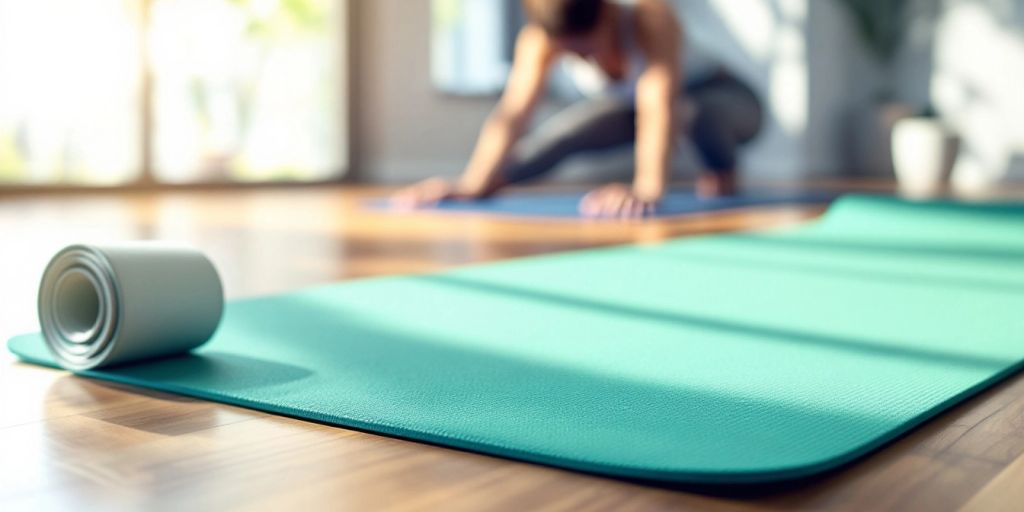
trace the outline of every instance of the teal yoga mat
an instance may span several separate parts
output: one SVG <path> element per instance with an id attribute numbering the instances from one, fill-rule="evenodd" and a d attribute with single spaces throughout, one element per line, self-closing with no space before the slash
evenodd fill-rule
<path id="1" fill-rule="evenodd" d="M 764 234 L 734 234 L 530 258 L 428 275 L 368 279 L 228 304 L 222 325 L 212 341 L 191 355 L 84 373 L 93 377 L 470 450 L 609 475 L 685 483 L 751 483 L 792 479 L 827 470 L 862 456 L 1022 367 L 1024 340 L 1024 206 L 905 202 L 887 198 L 847 197 L 839 200 L 822 220 L 795 230 Z M 26 361 L 52 365 L 38 334 L 11 339 L 10 348 Z"/>

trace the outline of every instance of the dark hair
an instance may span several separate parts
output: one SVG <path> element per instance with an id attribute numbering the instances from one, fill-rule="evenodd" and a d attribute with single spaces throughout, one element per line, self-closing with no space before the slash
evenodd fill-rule
<path id="1" fill-rule="evenodd" d="M 537 24 L 552 36 L 574 36 L 588 34 L 597 27 L 605 0 L 522 0 L 524 9 L 530 21 Z"/>

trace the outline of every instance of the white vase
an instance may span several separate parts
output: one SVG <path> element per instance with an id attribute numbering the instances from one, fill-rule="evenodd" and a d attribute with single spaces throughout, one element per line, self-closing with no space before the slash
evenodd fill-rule
<path id="1" fill-rule="evenodd" d="M 953 165 L 957 148 L 957 139 L 940 119 L 920 117 L 901 119 L 895 125 L 892 135 L 892 153 L 894 169 L 900 191 L 903 195 L 914 198 L 935 197 L 943 193 Z"/>

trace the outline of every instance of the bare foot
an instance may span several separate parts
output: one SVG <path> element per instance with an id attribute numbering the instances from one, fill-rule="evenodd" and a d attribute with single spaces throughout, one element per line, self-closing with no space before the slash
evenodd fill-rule
<path id="1" fill-rule="evenodd" d="M 696 184 L 696 191 L 698 196 L 704 198 L 712 198 L 730 196 L 735 195 L 737 191 L 736 176 L 736 171 L 729 171 L 727 172 L 704 172 L 699 175 Z"/>

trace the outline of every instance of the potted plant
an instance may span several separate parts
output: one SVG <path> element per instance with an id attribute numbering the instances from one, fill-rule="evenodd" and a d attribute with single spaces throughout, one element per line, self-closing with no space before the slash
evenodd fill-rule
<path id="1" fill-rule="evenodd" d="M 894 170 L 901 193 L 909 197 L 932 197 L 942 193 L 953 169 L 960 141 L 933 110 L 929 109 L 919 115 L 898 120 L 893 127 L 891 149 Z"/>
<path id="2" fill-rule="evenodd" d="M 914 196 L 932 195 L 940 191 L 951 170 L 956 150 L 956 139 L 928 104 L 914 105 L 898 94 L 901 76 L 898 66 L 905 65 L 906 56 L 900 56 L 906 45 L 912 23 L 927 23 L 938 18 L 940 6 L 936 2 L 908 0 L 841 0 L 850 13 L 859 36 L 882 77 L 873 96 L 874 109 L 859 113 L 861 120 L 853 123 L 856 141 L 850 159 L 860 171 L 876 175 L 895 175 L 902 192 Z M 922 55 L 916 57 L 930 59 L 931 40 L 925 42 Z M 925 81 L 931 73 L 918 73 Z"/>

